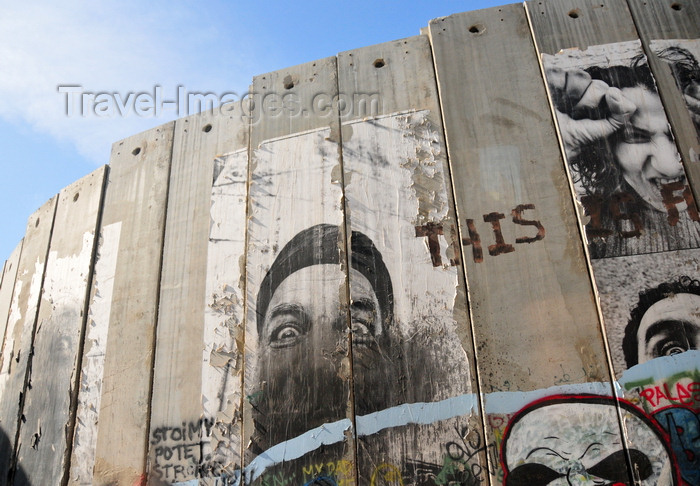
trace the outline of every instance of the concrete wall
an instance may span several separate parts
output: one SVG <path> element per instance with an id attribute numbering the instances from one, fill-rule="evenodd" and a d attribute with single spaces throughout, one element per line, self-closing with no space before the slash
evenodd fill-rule
<path id="1" fill-rule="evenodd" d="M 700 4 L 689 0 L 533 1 L 435 19 L 415 37 L 369 47 L 255 77 L 245 101 L 173 122 L 115 143 L 109 164 L 66 188 L 29 218 L 25 237 L 5 263 L 0 284 L 0 314 L 3 332 L 0 365 L 0 484 L 415 485 L 700 484 L 700 218 L 695 200 L 700 186 Z"/>

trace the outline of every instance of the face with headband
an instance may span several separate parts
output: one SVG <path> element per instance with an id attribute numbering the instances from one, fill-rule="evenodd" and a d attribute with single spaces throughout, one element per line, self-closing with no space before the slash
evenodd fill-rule
<path id="1" fill-rule="evenodd" d="M 393 319 L 393 293 L 388 272 L 380 254 L 370 239 L 360 232 L 353 232 L 350 240 L 349 275 L 346 279 L 341 259 L 342 235 L 337 226 L 324 224 L 311 227 L 299 233 L 281 250 L 262 282 L 256 303 L 259 350 L 258 369 L 259 382 L 264 382 L 263 418 L 269 423 L 264 433 L 273 443 L 288 439 L 310 429 L 346 417 L 349 393 L 348 334 L 352 336 L 353 353 L 379 348 Z M 348 308 L 347 280 L 349 278 L 349 313 Z"/>

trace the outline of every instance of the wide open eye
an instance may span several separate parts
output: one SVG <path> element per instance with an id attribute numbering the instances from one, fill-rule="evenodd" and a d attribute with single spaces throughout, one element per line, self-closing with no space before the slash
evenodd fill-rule
<path id="1" fill-rule="evenodd" d="M 623 130 L 623 140 L 625 143 L 634 144 L 648 143 L 651 142 L 651 134 L 647 131 L 636 127 L 630 124 L 626 124 Z"/>
<path id="2" fill-rule="evenodd" d="M 263 329 L 264 334 L 268 336 L 268 341 L 271 348 L 283 348 L 296 345 L 308 332 L 310 328 L 310 320 L 303 306 L 295 303 L 283 303 L 274 307 L 270 312 L 264 323 Z"/>
<path id="3" fill-rule="evenodd" d="M 369 335 L 370 333 L 370 329 L 368 324 L 364 322 L 354 321 L 353 320 L 352 327 L 352 331 L 354 335 L 359 336 Z"/>
<path id="4" fill-rule="evenodd" d="M 373 300 L 366 298 L 355 299 L 351 303 L 351 314 L 352 326 L 351 324 L 353 342 L 357 344 L 369 344 L 373 340 L 377 333 L 376 323 L 377 317 L 377 309 Z"/>
<path id="5" fill-rule="evenodd" d="M 677 320 L 665 320 L 657 322 L 650 326 L 646 333 L 646 339 L 651 345 L 651 352 L 653 357 L 668 356 L 685 352 L 690 348 L 686 334 L 687 323 Z"/>
<path id="6" fill-rule="evenodd" d="M 281 348 L 295 345 L 304 334 L 304 328 L 293 322 L 284 322 L 273 330 L 270 337 L 270 346 L 276 348 Z"/>
<path id="7" fill-rule="evenodd" d="M 660 343 L 659 356 L 668 356 L 672 355 L 679 354 L 688 350 L 687 344 L 673 340 L 671 341 L 667 341 L 663 343 Z"/>

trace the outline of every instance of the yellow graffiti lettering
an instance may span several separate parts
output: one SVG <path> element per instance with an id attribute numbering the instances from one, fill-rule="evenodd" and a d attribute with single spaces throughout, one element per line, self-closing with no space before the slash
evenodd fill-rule
<path id="1" fill-rule="evenodd" d="M 324 475 L 334 476 L 337 481 L 339 486 L 342 486 L 345 482 L 353 477 L 353 466 L 351 462 L 343 459 L 334 462 L 309 464 L 302 467 L 303 476 L 305 481 L 307 481 L 312 478 Z"/>
<path id="2" fill-rule="evenodd" d="M 404 486 L 400 470 L 392 464 L 382 463 L 376 467 L 371 477 L 370 486 Z"/>

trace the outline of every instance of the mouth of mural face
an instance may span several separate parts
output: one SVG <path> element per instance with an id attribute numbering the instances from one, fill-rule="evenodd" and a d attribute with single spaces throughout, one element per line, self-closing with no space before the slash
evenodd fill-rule
<path id="1" fill-rule="evenodd" d="M 684 185 L 686 180 L 684 175 L 673 177 L 657 177 L 645 178 L 641 175 L 638 177 L 625 176 L 625 180 L 645 203 L 655 210 L 666 213 L 667 209 L 664 200 L 663 191 L 671 185 Z M 687 203 L 684 201 L 673 204 L 679 212 L 687 210 Z"/>
<path id="2" fill-rule="evenodd" d="M 680 182 L 684 182 L 686 177 L 680 176 L 672 178 L 664 178 L 660 177 L 651 179 L 651 182 L 656 185 L 657 188 L 660 192 L 664 185 Z"/>
<path id="3" fill-rule="evenodd" d="M 368 323 L 358 322 L 352 322 L 352 341 L 353 345 L 364 346 L 368 346 L 372 344 L 375 340 L 374 331 L 372 325 Z"/>

